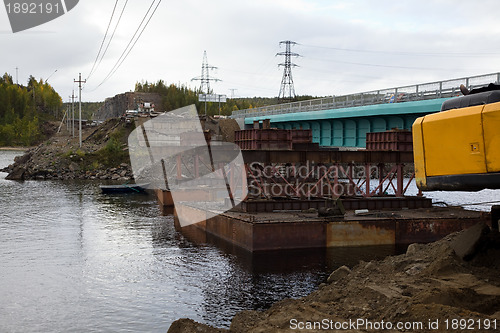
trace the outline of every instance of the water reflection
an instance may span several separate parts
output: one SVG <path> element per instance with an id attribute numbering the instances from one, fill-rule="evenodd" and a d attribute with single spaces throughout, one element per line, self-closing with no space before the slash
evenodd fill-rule
<path id="1" fill-rule="evenodd" d="M 102 195 L 96 182 L 29 181 L 24 182 L 6 181 L 3 173 L 0 177 L 0 262 L 0 332 L 45 332 L 62 331 L 81 332 L 104 331 L 165 332 L 174 320 L 185 317 L 220 327 L 228 327 L 231 319 L 237 312 L 247 309 L 265 309 L 275 302 L 287 297 L 299 297 L 309 293 L 325 280 L 330 272 L 341 265 L 354 266 L 360 259 L 366 261 L 393 253 L 392 247 L 279 251 L 251 254 L 219 239 L 194 232 L 176 230 L 172 216 L 162 216 L 154 196 L 142 195 Z M 0 152 L 0 167 L 8 165 L 16 154 Z"/>
<path id="2" fill-rule="evenodd" d="M 228 322 L 238 309 L 247 309 L 264 310 L 268 308 L 274 303 L 285 298 L 297 298 L 308 294 L 324 282 L 332 271 L 343 265 L 352 267 L 362 260 L 368 261 L 382 258 L 397 252 L 394 246 L 316 249 L 265 251 L 252 253 L 212 235 L 210 235 L 193 225 L 181 229 L 181 234 L 192 242 L 201 246 L 215 245 L 225 259 L 224 263 L 219 263 L 226 273 L 203 277 L 204 319 L 208 322 Z"/>

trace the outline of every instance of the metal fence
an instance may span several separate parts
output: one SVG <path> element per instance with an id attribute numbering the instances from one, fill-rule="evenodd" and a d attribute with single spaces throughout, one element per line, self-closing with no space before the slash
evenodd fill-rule
<path id="1" fill-rule="evenodd" d="M 453 97 L 461 94 L 459 88 L 462 83 L 470 89 L 486 85 L 490 83 L 494 83 L 498 84 L 500 81 L 500 72 L 488 74 L 448 80 L 394 88 L 366 92 L 339 96 L 335 96 L 309 100 L 234 111 L 233 112 L 231 118 L 240 118 L 264 116 L 291 113 L 325 110 L 388 103 L 395 103 Z"/>

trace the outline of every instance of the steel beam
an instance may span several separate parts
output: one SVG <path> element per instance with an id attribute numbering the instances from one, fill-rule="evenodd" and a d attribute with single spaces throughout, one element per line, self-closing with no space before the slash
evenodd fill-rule
<path id="1" fill-rule="evenodd" d="M 307 151 L 282 151 L 244 150 L 242 152 L 245 163 L 259 162 L 267 164 L 272 163 L 305 163 L 309 162 L 316 163 L 347 163 L 364 164 L 368 163 L 373 164 L 383 163 L 388 164 L 393 163 L 395 164 L 400 163 L 409 164 L 413 163 L 413 152 L 391 151 L 368 151 L 364 150 L 356 151 L 337 151 L 329 150 Z"/>

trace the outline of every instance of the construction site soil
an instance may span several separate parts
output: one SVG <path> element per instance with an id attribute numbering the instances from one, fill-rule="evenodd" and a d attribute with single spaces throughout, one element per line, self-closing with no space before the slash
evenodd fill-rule
<path id="1" fill-rule="evenodd" d="M 126 124 L 122 119 L 113 118 L 96 127 L 85 126 L 82 130 L 82 146 L 79 145 L 78 127 L 73 135 L 65 126 L 44 143 L 26 150 L 23 156 L 16 157 L 15 162 L 1 171 L 9 173 L 6 179 L 17 180 L 34 180 L 57 179 L 61 180 L 78 179 L 91 179 L 129 181 L 133 178 L 128 155 L 127 140 L 128 135 L 133 128 L 130 124 Z"/>
<path id="2" fill-rule="evenodd" d="M 325 283 L 308 296 L 298 299 L 287 299 L 273 305 L 266 311 L 243 311 L 234 317 L 229 329 L 216 328 L 187 319 L 179 319 L 171 325 L 167 333 L 218 332 L 245 333 L 286 332 L 500 332 L 500 235 L 484 224 L 479 224 L 464 231 L 452 234 L 439 241 L 428 244 L 411 244 L 405 254 L 388 257 L 381 261 L 361 262 L 351 269 L 344 266 L 333 272 Z"/>
<path id="3" fill-rule="evenodd" d="M 126 182 L 133 181 L 133 174 L 131 169 L 128 151 L 128 136 L 135 127 L 149 120 L 149 117 L 139 117 L 135 119 L 135 124 L 125 122 L 125 118 L 112 118 L 95 127 L 86 126 L 82 127 L 82 147 L 79 146 L 79 137 L 78 128 L 75 129 L 74 135 L 63 125 L 58 133 L 58 123 L 45 124 L 52 129 L 53 135 L 45 142 L 35 147 L 27 149 L 24 155 L 16 158 L 14 163 L 1 171 L 9 173 L 6 179 L 17 180 L 39 180 L 52 179 L 67 180 L 71 179 L 112 180 Z M 223 141 L 234 142 L 234 131 L 239 129 L 238 123 L 231 119 L 216 119 L 209 117 L 201 122 L 213 137 Z"/>

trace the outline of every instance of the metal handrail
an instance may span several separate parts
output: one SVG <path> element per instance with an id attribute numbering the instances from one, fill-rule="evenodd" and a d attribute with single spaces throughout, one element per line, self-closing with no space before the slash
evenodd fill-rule
<path id="1" fill-rule="evenodd" d="M 387 103 L 395 103 L 453 97 L 460 94 L 459 87 L 462 84 L 471 89 L 482 86 L 489 83 L 500 83 L 500 72 L 495 73 L 427 83 L 365 92 L 339 96 L 333 96 L 296 102 L 273 105 L 242 110 L 233 111 L 231 118 L 242 118 L 301 112 L 316 111 L 345 108 L 349 107 L 371 105 Z"/>

